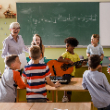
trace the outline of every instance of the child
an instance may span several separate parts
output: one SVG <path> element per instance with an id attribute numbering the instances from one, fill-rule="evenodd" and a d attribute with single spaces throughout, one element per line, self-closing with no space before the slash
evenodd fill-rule
<path id="1" fill-rule="evenodd" d="M 39 63 L 44 63 L 44 55 L 45 47 L 42 43 L 42 41 L 41 37 L 37 34 L 36 33 L 33 37 L 33 41 L 32 41 L 31 45 L 38 45 L 40 47 L 42 55 L 41 60 L 40 58 Z M 31 64 L 32 61 L 31 61 L 27 64 Z"/>
<path id="2" fill-rule="evenodd" d="M 9 55 L 11 56 L 7 56 L 5 60 L 6 65 L 10 68 L 7 68 L 5 69 L 0 82 L 0 102 L 15 102 L 15 99 L 17 95 L 17 88 L 16 83 L 21 89 L 26 88 L 26 86 L 22 80 L 22 79 L 19 72 L 15 70 L 21 69 L 20 68 L 21 63 L 18 56 L 16 55 Z"/>
<path id="3" fill-rule="evenodd" d="M 91 38 L 91 45 L 90 43 L 87 47 L 86 54 L 87 52 L 87 57 L 91 57 L 89 56 L 95 54 L 100 56 L 101 62 L 103 60 L 104 54 L 102 46 L 99 44 L 98 45 L 99 39 L 99 35 L 97 34 L 93 34 Z M 100 64 L 99 72 L 102 72 L 102 67 Z"/>
<path id="4" fill-rule="evenodd" d="M 83 75 L 83 80 L 82 85 L 84 89 L 88 89 L 89 92 L 91 96 L 94 106 L 98 108 L 98 110 L 110 110 L 110 86 L 104 73 L 97 71 L 97 70 L 100 66 L 100 56 L 98 55 L 91 55 L 88 62 L 90 67 L 90 70 L 86 70 Z"/>
<path id="5" fill-rule="evenodd" d="M 25 69 L 23 74 L 24 80 L 24 82 L 28 85 L 26 86 L 27 88 L 27 95 L 26 93 L 27 102 L 46 102 L 47 95 L 46 91 L 45 82 L 45 77 L 47 82 L 50 86 L 57 87 L 61 85 L 57 82 L 57 84 L 55 84 L 52 82 L 51 81 L 49 77 L 51 73 L 50 72 L 48 66 L 45 64 L 43 64 L 39 63 L 39 60 L 41 56 L 42 58 L 41 51 L 41 50 L 39 46 L 35 45 L 33 46 L 31 46 L 30 49 L 29 54 L 32 60 L 32 64 L 31 64 L 27 66 L 25 66 Z"/>
<path id="6" fill-rule="evenodd" d="M 69 37 L 65 39 L 66 47 L 66 52 L 61 55 L 58 59 L 58 61 L 62 62 L 66 62 L 70 64 L 73 64 L 75 62 L 80 61 L 80 59 L 78 55 L 79 54 L 74 53 L 74 49 L 78 44 L 79 43 L 76 38 L 72 37 Z M 72 93 L 71 91 L 68 91 L 67 94 L 68 97 L 66 97 L 66 92 L 64 92 L 64 99 L 63 97 L 62 102 L 68 102 L 68 98 L 70 102 L 71 101 L 71 97 Z M 72 73 L 71 74 L 72 77 L 76 76 L 75 75 L 75 65 L 74 68 L 74 69 Z M 77 66 L 76 65 L 77 68 L 82 66 L 82 64 Z M 64 58 L 69 58 L 67 59 L 66 59 Z M 67 60 L 69 59 L 70 59 L 71 60 Z M 64 100 L 66 101 L 63 101 Z"/>

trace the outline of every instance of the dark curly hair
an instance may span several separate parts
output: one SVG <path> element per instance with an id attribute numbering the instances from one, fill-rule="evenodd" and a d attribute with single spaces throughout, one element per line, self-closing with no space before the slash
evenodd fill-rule
<path id="1" fill-rule="evenodd" d="M 64 42 L 69 44 L 74 47 L 76 47 L 79 43 L 77 39 L 73 37 L 69 37 L 67 38 L 66 38 Z"/>
<path id="2" fill-rule="evenodd" d="M 99 65 L 101 60 L 99 55 L 91 55 L 89 58 L 88 62 L 90 67 L 94 69 Z"/>

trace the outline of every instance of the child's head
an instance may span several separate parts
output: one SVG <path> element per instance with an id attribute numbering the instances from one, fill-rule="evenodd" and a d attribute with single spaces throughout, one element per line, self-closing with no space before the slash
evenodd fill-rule
<path id="1" fill-rule="evenodd" d="M 42 40 L 40 36 L 41 35 L 36 34 L 33 36 L 33 40 L 31 44 L 32 45 L 38 45 L 40 48 L 42 53 Z"/>
<path id="2" fill-rule="evenodd" d="M 97 68 L 100 63 L 101 60 L 99 55 L 91 55 L 89 58 L 88 62 L 90 67 L 90 68 L 95 69 Z"/>
<path id="3" fill-rule="evenodd" d="M 73 37 L 69 37 L 65 39 L 66 47 L 67 51 L 70 51 L 74 49 L 74 46 L 75 48 L 78 44 L 79 43 L 77 39 Z"/>
<path id="4" fill-rule="evenodd" d="M 9 55 L 11 56 L 7 56 L 5 59 L 5 62 L 7 66 L 14 70 L 19 69 L 20 69 L 21 63 L 19 59 L 18 55 Z"/>
<path id="5" fill-rule="evenodd" d="M 73 37 L 69 37 L 65 39 L 65 43 L 67 43 L 74 47 L 76 47 L 78 44 L 79 43 L 77 39 Z"/>
<path id="6" fill-rule="evenodd" d="M 91 37 L 91 44 L 98 44 L 99 40 L 99 35 L 97 34 L 93 34 Z"/>
<path id="7" fill-rule="evenodd" d="M 40 36 L 37 34 L 36 33 L 33 37 L 32 45 L 36 45 L 40 46 L 42 44 L 42 40 Z"/>
<path id="8" fill-rule="evenodd" d="M 32 59 L 32 60 L 36 60 L 40 58 L 41 52 L 41 50 L 39 46 L 35 45 L 34 45 L 30 47 L 29 54 Z"/>

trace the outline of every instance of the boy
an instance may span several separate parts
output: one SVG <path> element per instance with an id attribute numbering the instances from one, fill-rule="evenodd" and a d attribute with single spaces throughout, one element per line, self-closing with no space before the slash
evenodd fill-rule
<path id="1" fill-rule="evenodd" d="M 66 48 L 66 52 L 61 55 L 58 59 L 58 61 L 62 62 L 66 62 L 70 64 L 73 64 L 75 62 L 80 61 L 80 59 L 78 55 L 79 54 L 74 53 L 74 49 L 78 44 L 79 43 L 76 38 L 72 37 L 69 37 L 65 39 Z M 71 91 L 68 91 L 67 94 L 68 97 L 66 97 L 66 92 L 64 92 L 64 99 L 63 97 L 62 102 L 68 102 L 68 98 L 70 102 L 71 101 L 71 97 L 72 93 Z M 76 76 L 75 75 L 75 68 L 81 67 L 82 65 L 82 64 L 75 67 L 74 65 L 74 69 L 72 73 L 71 74 L 72 77 Z M 67 59 L 66 59 L 64 58 L 69 58 Z M 67 60 L 69 59 L 70 59 L 71 60 Z"/>
<path id="2" fill-rule="evenodd" d="M 86 53 L 88 58 L 89 57 L 91 57 L 89 56 L 95 54 L 100 56 L 101 62 L 103 60 L 104 54 L 102 46 L 99 44 L 98 45 L 99 41 L 99 35 L 97 34 L 93 34 L 91 38 L 91 45 L 90 43 L 87 47 Z M 102 67 L 100 64 L 99 72 L 102 72 Z"/>
<path id="3" fill-rule="evenodd" d="M 100 56 L 98 55 L 91 55 L 88 62 L 90 67 L 90 70 L 86 70 L 83 75 L 83 80 L 82 85 L 84 89 L 88 89 L 89 92 L 91 96 L 94 106 L 98 108 L 98 110 L 110 110 L 110 86 L 104 73 L 97 71 L 97 70 L 100 66 Z"/>
<path id="4" fill-rule="evenodd" d="M 24 83 L 25 82 L 27 86 L 26 85 L 27 89 L 26 87 L 27 91 L 26 98 L 27 98 L 27 102 L 46 102 L 47 98 L 46 88 L 45 85 L 46 85 L 45 80 L 46 78 L 47 83 L 51 86 L 55 87 L 59 87 L 61 85 L 57 82 L 55 85 L 53 82 L 52 83 L 49 77 L 51 73 L 50 72 L 48 66 L 45 64 L 40 64 L 39 61 L 42 56 L 40 47 L 36 45 L 34 45 L 30 47 L 29 54 L 32 60 L 31 64 L 27 66 L 25 66 L 25 69 L 23 75 L 24 79 Z"/>
<path id="5" fill-rule="evenodd" d="M 0 102 L 15 102 L 15 100 L 17 93 L 17 88 L 16 84 L 17 85 L 22 89 L 27 87 L 26 86 L 23 82 L 19 72 L 15 70 L 21 69 L 20 68 L 21 63 L 18 56 L 16 55 L 9 55 L 11 56 L 7 56 L 5 60 L 5 62 L 8 67 L 5 69 L 0 82 Z"/>

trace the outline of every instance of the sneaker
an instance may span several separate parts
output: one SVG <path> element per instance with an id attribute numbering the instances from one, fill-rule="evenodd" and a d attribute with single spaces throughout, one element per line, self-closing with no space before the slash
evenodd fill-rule
<path id="1" fill-rule="evenodd" d="M 69 101 L 67 96 L 63 96 L 62 101 L 63 102 L 68 102 Z"/>

